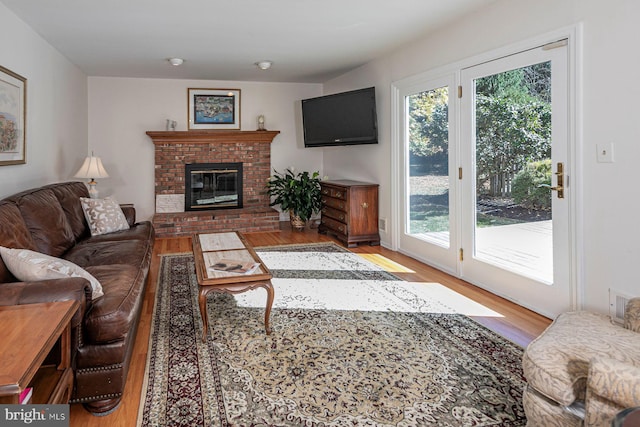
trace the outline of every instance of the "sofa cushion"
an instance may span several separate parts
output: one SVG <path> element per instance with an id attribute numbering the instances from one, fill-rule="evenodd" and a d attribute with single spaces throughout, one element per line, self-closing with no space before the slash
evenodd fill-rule
<path id="1" fill-rule="evenodd" d="M 26 225 L 30 232 L 38 252 L 58 257 L 64 253 L 75 244 L 75 239 L 72 231 L 67 221 L 66 216 L 57 198 L 51 189 L 41 189 L 23 195 L 16 200 L 18 207 Z"/>
<path id="2" fill-rule="evenodd" d="M 137 258 L 138 265 L 115 264 L 87 267 L 87 270 L 101 282 L 105 292 L 105 296 L 99 300 L 94 302 L 92 309 L 85 318 L 85 324 L 86 338 L 89 343 L 108 343 L 123 339 L 132 328 L 143 299 L 145 272 L 140 266 L 141 259 Z"/>
<path id="3" fill-rule="evenodd" d="M 85 219 L 83 210 L 79 201 L 81 197 L 89 197 L 89 193 L 85 184 L 81 182 L 69 182 L 65 183 L 52 184 L 48 186 L 54 193 L 66 215 L 67 220 L 76 241 L 86 238 L 90 235 L 87 223 Z"/>
<path id="4" fill-rule="evenodd" d="M 13 249 L 0 246 L 0 254 L 4 262 L 13 275 L 21 281 L 38 281 L 42 280 L 75 277 L 81 277 L 86 279 L 92 284 L 92 300 L 94 300 L 104 295 L 100 282 L 88 272 L 71 262 L 26 249 Z"/>
<path id="5" fill-rule="evenodd" d="M 64 258 L 84 268 L 91 266 L 114 265 L 114 264 L 133 265 L 139 266 L 141 260 L 145 257 L 149 247 L 148 242 L 140 240 L 122 240 L 100 241 L 95 241 L 91 238 L 77 245 L 65 254 Z"/>
<path id="6" fill-rule="evenodd" d="M 23 219 L 18 208 L 14 203 L 6 201 L 0 201 L 0 242 L 5 246 L 13 248 L 20 248 L 35 249 L 35 244 Z M 6 267 L 0 258 L 0 283 L 15 281 L 15 278 Z"/>
<path id="7" fill-rule="evenodd" d="M 640 334 L 634 332 L 612 323 L 607 316 L 584 311 L 563 313 L 537 338 L 528 345 L 523 358 L 523 371 L 529 385 L 542 394 L 563 405 L 569 405 L 577 399 L 585 399 L 586 381 L 591 360 L 595 358 L 610 358 L 638 366 L 640 362 Z"/>
<path id="8" fill-rule="evenodd" d="M 108 197 L 104 199 L 94 199 L 81 197 L 80 200 L 86 220 L 89 226 L 92 236 L 97 236 L 117 231 L 126 230 L 130 228 L 126 218 L 119 205 L 115 200 Z"/>
<path id="9" fill-rule="evenodd" d="M 135 240 L 147 242 L 152 236 L 154 231 L 151 222 L 143 222 L 131 225 L 129 229 L 91 237 L 90 239 L 79 242 L 78 245 L 89 244 L 94 244 L 108 242 L 114 242 L 126 240 Z"/>

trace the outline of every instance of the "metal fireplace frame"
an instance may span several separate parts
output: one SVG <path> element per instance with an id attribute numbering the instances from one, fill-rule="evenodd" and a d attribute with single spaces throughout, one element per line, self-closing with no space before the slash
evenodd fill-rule
<path id="1" fill-rule="evenodd" d="M 243 162 L 225 162 L 223 163 L 195 163 L 185 164 L 185 211 L 200 211 L 226 209 L 239 209 L 243 207 Z M 236 179 L 235 181 L 237 193 L 237 199 L 236 204 L 230 205 L 213 205 L 211 204 L 199 206 L 194 206 L 194 201 L 192 201 L 192 173 L 198 170 L 209 170 L 222 173 L 236 171 Z"/>

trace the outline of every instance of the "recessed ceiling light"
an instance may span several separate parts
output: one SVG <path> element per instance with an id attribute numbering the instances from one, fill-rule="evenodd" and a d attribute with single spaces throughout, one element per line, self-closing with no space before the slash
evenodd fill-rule
<path id="1" fill-rule="evenodd" d="M 273 62 L 268 60 L 263 60 L 265 61 L 260 61 L 255 63 L 255 64 L 258 68 L 262 70 L 266 70 L 270 68 L 272 66 Z"/>
<path id="2" fill-rule="evenodd" d="M 169 58 L 168 60 L 170 64 L 174 66 L 178 66 L 182 64 L 183 64 L 184 60 L 180 58 Z"/>

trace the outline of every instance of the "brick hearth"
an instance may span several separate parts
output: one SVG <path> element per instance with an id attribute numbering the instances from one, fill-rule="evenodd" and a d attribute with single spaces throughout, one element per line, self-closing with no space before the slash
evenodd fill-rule
<path id="1" fill-rule="evenodd" d="M 279 229 L 279 215 L 277 211 L 269 207 L 269 198 L 264 188 L 271 172 L 270 151 L 270 144 L 279 131 L 210 131 L 156 132 L 151 131 L 146 133 L 151 137 L 155 146 L 155 195 L 183 195 L 185 188 L 185 163 L 196 163 L 243 162 L 243 191 L 244 207 L 240 209 L 223 209 L 200 211 L 154 213 L 153 224 L 159 237 L 190 235 L 194 233 L 238 230 L 236 231 L 273 231 Z"/>

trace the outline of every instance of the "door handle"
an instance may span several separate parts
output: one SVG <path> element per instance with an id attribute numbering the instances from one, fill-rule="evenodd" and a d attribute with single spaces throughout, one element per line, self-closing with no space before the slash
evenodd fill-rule
<path id="1" fill-rule="evenodd" d="M 563 199 L 564 197 L 564 166 L 562 162 L 557 162 L 557 170 L 555 173 L 557 181 L 557 185 L 553 187 L 547 184 L 542 184 L 537 187 L 547 187 L 551 190 L 556 191 L 558 198 Z"/>
<path id="2" fill-rule="evenodd" d="M 562 162 L 558 162 L 557 165 L 557 170 L 555 174 L 557 179 L 557 183 L 556 187 L 551 187 L 551 190 L 557 191 L 557 197 L 561 199 L 565 198 L 564 197 L 564 166 Z"/>

